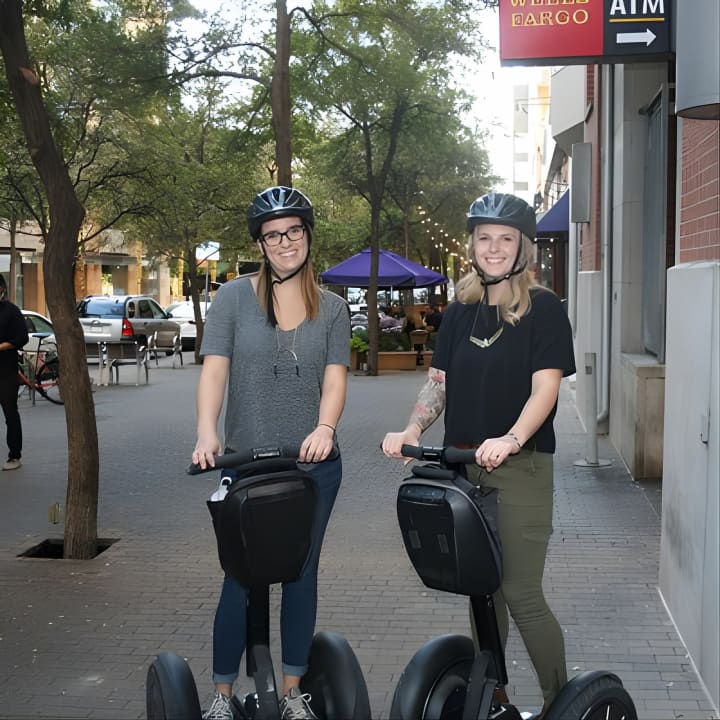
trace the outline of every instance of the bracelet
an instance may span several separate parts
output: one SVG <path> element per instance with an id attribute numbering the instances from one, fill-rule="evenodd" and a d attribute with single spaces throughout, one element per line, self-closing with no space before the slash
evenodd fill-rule
<path id="1" fill-rule="evenodd" d="M 334 433 L 336 432 L 336 428 L 333 426 L 329 424 L 325 423 L 319 423 L 318 422 L 317 427 L 324 426 L 330 428 L 333 432 Z"/>
<path id="2" fill-rule="evenodd" d="M 522 449 L 522 445 L 517 437 L 514 433 L 510 432 L 508 432 L 502 437 L 508 437 L 512 439 L 518 446 L 519 449 Z"/>

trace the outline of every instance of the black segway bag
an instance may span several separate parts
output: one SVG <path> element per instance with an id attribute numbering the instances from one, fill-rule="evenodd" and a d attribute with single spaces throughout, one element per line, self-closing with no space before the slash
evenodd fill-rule
<path id="1" fill-rule="evenodd" d="M 262 586 L 277 583 L 292 582 L 300 576 L 309 553 L 317 498 L 316 488 L 309 473 L 299 468 L 295 460 L 274 458 L 256 461 L 235 470 L 235 478 L 222 501 L 208 501 L 216 536 L 220 563 L 224 571 L 244 587 Z"/>
<path id="2" fill-rule="evenodd" d="M 501 547 L 497 533 L 497 497 L 495 493 L 483 495 L 481 490 L 456 472 L 434 465 L 421 465 L 413 468 L 413 477 L 405 479 L 399 488 L 397 502 L 397 514 L 406 550 L 415 569 L 424 584 L 431 588 L 468 596 L 492 594 L 500 587 L 502 575 Z"/>

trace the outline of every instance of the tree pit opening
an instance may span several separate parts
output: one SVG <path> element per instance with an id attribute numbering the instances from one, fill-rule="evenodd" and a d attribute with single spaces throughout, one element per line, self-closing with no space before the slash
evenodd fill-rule
<path id="1" fill-rule="evenodd" d="M 64 547 L 64 540 L 61 538 L 48 538 L 20 553 L 17 557 L 25 558 L 46 559 L 63 559 Z M 91 559 L 93 559 L 101 554 L 119 540 L 116 538 L 98 538 L 95 553 Z"/>

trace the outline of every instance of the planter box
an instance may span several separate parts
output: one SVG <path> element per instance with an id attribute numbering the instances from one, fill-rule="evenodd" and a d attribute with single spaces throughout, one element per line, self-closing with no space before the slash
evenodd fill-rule
<path id="1" fill-rule="evenodd" d="M 367 363 L 367 353 L 364 351 L 359 351 L 351 348 L 350 359 L 350 370 L 355 371 L 362 370 L 364 365 Z"/>
<path id="2" fill-rule="evenodd" d="M 387 370 L 415 370 L 419 367 L 417 363 L 418 352 L 414 351 L 380 351 L 378 354 L 378 371 Z M 423 352 L 423 360 L 425 360 L 425 355 Z"/>

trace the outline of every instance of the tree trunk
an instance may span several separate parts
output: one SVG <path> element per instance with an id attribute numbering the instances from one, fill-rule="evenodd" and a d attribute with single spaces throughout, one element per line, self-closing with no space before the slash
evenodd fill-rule
<path id="1" fill-rule="evenodd" d="M 204 331 L 204 322 L 200 314 L 200 295 L 197 281 L 199 276 L 197 269 L 198 268 L 197 259 L 195 253 L 196 245 L 191 243 L 188 247 L 185 262 L 187 266 L 190 285 L 190 297 L 193 307 L 195 315 L 197 335 L 196 336 L 194 352 L 194 360 L 196 364 L 201 364 L 200 349 Z"/>
<path id="2" fill-rule="evenodd" d="M 75 311 L 74 282 L 74 264 L 79 232 L 84 216 L 84 210 L 76 195 L 66 169 L 53 140 L 37 77 L 31 68 L 24 31 L 21 0 L 0 0 L 0 44 L 9 86 L 23 130 L 29 153 L 47 195 L 50 213 L 50 229 L 45 237 L 43 264 L 46 298 L 56 333 L 60 362 L 68 444 L 68 474 L 64 547 L 64 558 L 89 559 L 97 554 L 97 516 L 99 463 L 98 440 L 94 406 L 85 356 L 84 336 Z"/>
<path id="3" fill-rule="evenodd" d="M 13 213 L 10 219 L 9 224 L 10 249 L 9 270 L 9 278 L 7 279 L 8 293 L 8 297 L 11 302 L 17 303 L 17 299 L 16 278 L 17 274 L 16 261 L 16 236 L 18 224 L 16 215 Z"/>
<path id="4" fill-rule="evenodd" d="M 378 276 L 379 266 L 379 247 L 382 206 L 387 179 L 396 151 L 402 123 L 408 105 L 404 100 L 400 100 L 394 109 L 389 131 L 388 146 L 380 170 L 376 172 L 374 168 L 374 153 L 370 125 L 366 122 L 362 124 L 364 147 L 364 156 L 369 192 L 371 216 L 370 239 L 371 256 L 367 303 L 368 307 L 368 374 L 374 376 L 378 374 L 379 324 L 377 309 Z"/>
<path id="5" fill-rule="evenodd" d="M 272 123 L 275 140 L 275 159 L 277 170 L 277 181 L 279 185 L 292 186 L 292 178 L 291 165 L 292 158 L 291 137 L 291 101 L 289 75 L 290 41 L 290 23 L 285 0 L 276 0 L 276 38 L 275 61 L 271 86 L 271 99 Z"/>

